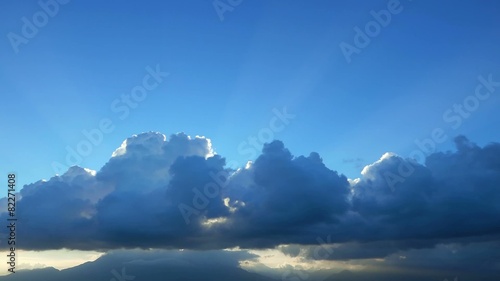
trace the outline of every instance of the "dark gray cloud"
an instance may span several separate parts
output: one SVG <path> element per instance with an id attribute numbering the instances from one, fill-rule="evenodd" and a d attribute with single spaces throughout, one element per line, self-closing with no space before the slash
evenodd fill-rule
<path id="1" fill-rule="evenodd" d="M 500 209 L 498 203 L 500 199 L 500 144 L 494 143 L 481 148 L 470 142 L 465 137 L 459 137 L 455 140 L 457 152 L 435 153 L 426 158 L 425 166 L 397 156 L 387 156 L 382 160 L 364 169 L 365 176 L 353 187 L 354 193 L 352 204 L 353 210 L 370 221 L 367 230 L 368 236 L 359 234 L 359 239 L 368 240 L 378 240 L 445 239 L 496 234 L 500 233 Z M 399 171 L 414 171 L 391 189 L 386 179 L 403 174 Z"/>
<path id="2" fill-rule="evenodd" d="M 346 177 L 326 168 L 318 154 L 314 153 L 307 157 L 302 156 L 294 157 L 284 146 L 282 142 L 276 141 L 269 144 L 265 144 L 262 153 L 250 167 L 237 171 L 227 186 L 230 200 L 229 204 L 234 203 L 235 211 L 231 214 L 227 224 L 221 226 L 230 238 L 238 240 L 237 245 L 248 247 L 268 247 L 283 243 L 303 241 L 307 243 L 316 243 L 315 236 L 307 233 L 309 228 L 322 224 L 338 224 L 340 217 L 348 211 L 349 207 L 347 196 L 349 192 L 349 184 Z"/>
<path id="3" fill-rule="evenodd" d="M 251 164 L 236 171 L 228 169 L 225 165 L 225 159 L 213 152 L 210 141 L 204 137 L 191 138 L 184 134 L 176 134 L 167 139 L 163 134 L 145 133 L 127 139 L 103 168 L 96 172 L 73 166 L 65 175 L 25 186 L 20 193 L 17 210 L 22 226 L 18 232 L 19 249 L 63 249 L 104 250 L 126 248 L 221 249 L 230 247 L 253 248 L 270 248 L 285 244 L 306 245 L 329 244 L 331 254 L 314 257 L 314 248 L 282 248 L 286 253 L 316 259 L 345 260 L 388 257 L 393 254 L 414 249 L 434 249 L 436 245 L 453 243 L 464 244 L 481 241 L 497 241 L 500 233 L 500 144 L 493 143 L 481 148 L 461 136 L 456 139 L 457 151 L 431 154 L 423 165 L 388 153 L 380 160 L 366 167 L 360 179 L 349 182 L 346 177 L 326 167 L 318 154 L 313 152 L 308 156 L 295 156 L 278 140 L 264 145 L 261 155 Z M 1 219 L 6 219 L 7 214 L 2 212 Z"/>

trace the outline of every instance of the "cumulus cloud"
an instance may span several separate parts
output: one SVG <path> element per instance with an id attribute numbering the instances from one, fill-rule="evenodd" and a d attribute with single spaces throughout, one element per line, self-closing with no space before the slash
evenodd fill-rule
<path id="1" fill-rule="evenodd" d="M 325 166 L 320 156 L 314 152 L 307 156 L 294 156 L 280 140 L 265 144 L 261 153 L 254 162 L 237 170 L 226 168 L 225 159 L 213 151 L 210 140 L 204 137 L 192 138 L 182 133 L 167 137 L 159 133 L 145 133 L 128 138 L 113 154 L 110 160 L 98 172 L 74 166 L 64 174 L 26 186 L 21 190 L 17 208 L 18 215 L 23 225 L 18 232 L 19 247 L 23 249 L 56 249 L 105 250 L 125 248 L 203 249 L 246 248 L 272 248 L 280 245 L 283 252 L 308 259 L 350 260 L 357 259 L 387 258 L 402 251 L 432 249 L 444 244 L 464 244 L 498 240 L 500 232 L 500 144 L 493 143 L 481 148 L 461 136 L 456 139 L 457 151 L 431 154 L 423 165 L 393 154 L 386 154 L 378 161 L 365 167 L 359 179 L 351 180 Z M 318 257 L 314 252 L 314 245 L 325 243 L 324 253 Z M 7 219 L 7 214 L 2 212 L 1 219 Z"/>
<path id="2" fill-rule="evenodd" d="M 352 201 L 352 209 L 370 221 L 367 227 L 368 235 L 358 235 L 359 239 L 368 240 L 399 239 L 409 240 L 414 239 L 447 239 L 471 236 L 496 236 L 500 230 L 500 206 L 496 203 L 500 198 L 500 144 L 493 143 L 481 148 L 461 136 L 455 139 L 457 152 L 435 153 L 426 158 L 425 166 L 392 154 L 375 164 L 364 169 L 365 176 L 353 186 L 354 195 Z M 399 181 L 392 190 L 389 186 L 392 180 Z M 406 175 L 403 179 L 402 174 Z"/>
<path id="3" fill-rule="evenodd" d="M 119 148 L 114 151 L 112 157 L 97 174 L 97 179 L 115 187 L 121 191 L 129 190 L 135 192 L 139 190 L 146 192 L 150 191 L 168 184 L 170 177 L 169 168 L 178 157 L 197 156 L 206 158 L 214 155 L 211 143 L 209 139 L 202 137 L 198 137 L 193 138 L 183 133 L 171 135 L 168 141 L 165 135 L 152 132 L 135 135 L 125 140 Z"/>
<path id="4" fill-rule="evenodd" d="M 322 224 L 337 224 L 340 216 L 347 212 L 349 205 L 347 197 L 349 193 L 349 184 L 346 177 L 338 174 L 325 166 L 317 153 L 312 153 L 307 157 L 301 156 L 295 157 L 285 148 L 283 142 L 275 141 L 264 145 L 262 153 L 250 167 L 238 171 L 229 183 L 227 188 L 229 193 L 230 203 L 234 202 L 235 210 L 232 214 L 227 224 L 221 226 L 227 233 L 231 233 L 231 238 L 239 240 L 237 245 L 248 247 L 269 247 L 280 243 L 297 242 L 316 243 L 315 238 L 307 233 L 309 228 Z"/>

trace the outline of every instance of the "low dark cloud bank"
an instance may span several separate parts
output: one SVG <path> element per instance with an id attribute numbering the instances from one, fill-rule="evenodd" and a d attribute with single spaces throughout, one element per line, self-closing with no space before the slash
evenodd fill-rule
<path id="1" fill-rule="evenodd" d="M 312 259 L 359 259 L 389 257 L 401 251 L 435 249 L 440 245 L 449 244 L 467 245 L 471 243 L 500 241 L 500 143 L 493 143 L 481 148 L 460 135 L 455 139 L 456 151 L 430 154 L 423 165 L 389 153 L 365 168 L 360 179 L 350 181 L 344 176 L 325 167 L 319 154 L 313 152 L 308 156 L 293 156 L 280 140 L 264 145 L 261 155 L 251 164 L 236 171 L 225 168 L 225 159 L 213 152 L 210 141 L 202 137 L 191 138 L 184 134 L 171 135 L 168 139 L 160 133 L 144 133 L 127 139 L 104 167 L 96 173 L 79 167 L 73 167 L 63 175 L 28 185 L 21 190 L 16 213 L 22 225 L 18 231 L 19 248 L 29 250 L 61 249 L 104 250 L 127 248 L 199 249 L 250 248 L 272 248 L 280 245 L 291 244 L 281 249 L 292 256 L 300 254 Z M 335 249 L 334 254 L 315 256 L 304 247 L 301 251 L 293 249 L 294 245 L 317 245 L 320 237 Z M 1 219 L 5 221 L 7 214 L 2 212 Z"/>

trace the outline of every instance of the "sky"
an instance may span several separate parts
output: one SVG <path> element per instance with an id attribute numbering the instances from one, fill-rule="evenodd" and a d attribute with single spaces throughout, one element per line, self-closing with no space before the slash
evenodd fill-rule
<path id="1" fill-rule="evenodd" d="M 0 4 L 0 35 L 0 93 L 4 99 L 0 110 L 2 174 L 16 173 L 20 221 L 19 246 L 26 268 L 51 266 L 62 270 L 122 249 L 223 250 L 238 248 L 241 267 L 261 273 L 291 265 L 339 270 L 435 269 L 422 258 L 440 253 L 448 263 L 442 270 L 457 269 L 479 249 L 499 249 L 497 212 L 493 199 L 500 195 L 499 132 L 500 84 L 499 4 L 494 0 L 474 1 L 295 1 L 283 2 L 235 0 L 198 1 L 79 1 L 57 0 L 23 1 L 6 0 Z M 205 188 L 219 171 L 228 182 L 210 198 L 208 207 L 191 209 L 197 193 L 191 187 Z M 316 238 L 331 235 L 334 251 L 325 258 L 313 257 Z M 498 255 L 492 254 L 483 272 L 500 267 Z M 136 232 L 126 220 L 144 223 L 148 230 Z M 445 255 L 450 248 L 460 248 L 462 255 L 456 260 Z M 5 189 L 0 218 L 7 219 Z M 70 264 L 55 257 L 65 255 Z"/>

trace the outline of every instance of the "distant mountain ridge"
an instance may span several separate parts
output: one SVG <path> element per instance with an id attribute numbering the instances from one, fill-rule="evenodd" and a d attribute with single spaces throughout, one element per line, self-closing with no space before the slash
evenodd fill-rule
<path id="1" fill-rule="evenodd" d="M 246 271 L 234 265 L 218 264 L 216 260 L 208 260 L 207 264 L 180 259 L 167 259 L 147 260 L 141 256 L 135 258 L 105 255 L 92 262 L 88 262 L 68 269 L 60 270 L 51 267 L 31 270 L 20 270 L 6 276 L 0 276 L 0 281 L 403 281 L 455 281 L 456 272 L 415 272 L 411 273 L 398 272 L 387 273 L 377 272 L 355 272 L 347 270 L 332 274 L 325 270 L 321 270 L 311 273 L 305 277 L 294 274 L 282 275 L 275 279 L 256 273 Z M 457 281 L 500 281 L 500 274 L 480 276 L 473 274 L 462 273 L 457 277 Z"/>
<path id="2" fill-rule="evenodd" d="M 276 281 L 276 279 L 269 278 L 255 273 L 251 273 L 239 268 L 225 265 L 216 266 L 212 265 L 205 266 L 186 263 L 169 264 L 149 263 L 140 260 L 129 262 L 104 256 L 95 261 L 82 264 L 68 269 L 58 270 L 52 267 L 48 268 L 29 270 L 21 270 L 6 276 L 0 276 L 0 281 L 109 281 L 163 281 L 167 280 L 178 281 L 210 281 L 214 280 L 233 281 Z"/>

